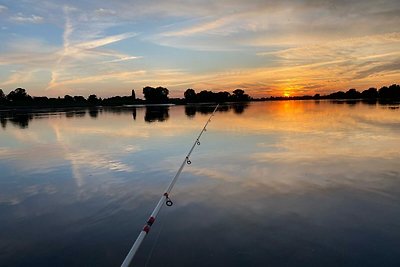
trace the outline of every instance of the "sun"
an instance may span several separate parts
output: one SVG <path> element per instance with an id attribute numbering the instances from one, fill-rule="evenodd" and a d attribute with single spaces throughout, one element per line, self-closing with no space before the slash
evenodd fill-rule
<path id="1" fill-rule="evenodd" d="M 288 93 L 284 93 L 284 97 L 289 97 L 291 95 Z"/>

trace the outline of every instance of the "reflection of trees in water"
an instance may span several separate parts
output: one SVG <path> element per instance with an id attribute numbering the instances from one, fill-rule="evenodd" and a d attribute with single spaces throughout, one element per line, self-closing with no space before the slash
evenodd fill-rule
<path id="1" fill-rule="evenodd" d="M 74 118 L 76 117 L 81 118 L 85 117 L 86 113 L 86 110 L 84 109 L 80 109 L 76 110 L 70 110 L 65 112 L 66 119 L 67 118 Z"/>
<path id="2" fill-rule="evenodd" d="M 98 116 L 99 110 L 96 108 L 93 108 L 89 109 L 89 116 L 92 118 L 97 118 Z"/>
<path id="3" fill-rule="evenodd" d="M 5 129 L 7 125 L 7 122 L 9 122 L 16 126 L 17 126 L 22 129 L 24 129 L 28 127 L 29 126 L 29 122 L 34 118 L 34 115 L 30 113 L 19 113 L 7 112 L 5 113 L 1 113 L 0 116 L 0 121 L 3 129 L 4 128 Z"/>
<path id="4" fill-rule="evenodd" d="M 206 106 L 200 105 L 202 106 L 197 106 L 197 107 L 196 111 L 202 114 L 209 114 L 213 112 L 215 108 L 215 106 Z M 222 107 L 221 105 L 218 109 L 218 111 L 220 111 Z"/>
<path id="5" fill-rule="evenodd" d="M 233 104 L 232 107 L 235 114 L 240 114 L 238 115 L 242 114 L 249 105 L 246 103 L 235 103 L 237 104 Z"/>
<path id="6" fill-rule="evenodd" d="M 196 112 L 196 108 L 195 106 L 187 105 L 185 107 L 185 113 L 187 117 L 191 117 L 190 118 L 195 116 Z"/>
<path id="7" fill-rule="evenodd" d="M 136 110 L 135 106 L 134 108 L 133 106 L 132 113 L 133 120 L 136 120 L 136 114 L 137 116 Z"/>
<path id="8" fill-rule="evenodd" d="M 6 119 L 5 114 L 1 113 L 0 114 L 0 122 L 3 129 L 5 129 L 7 124 L 7 117 Z"/>
<path id="9" fill-rule="evenodd" d="M 15 116 L 9 119 L 10 122 L 15 125 L 20 127 L 22 129 L 27 128 L 29 124 L 29 122 L 33 119 L 33 115 L 28 113 L 24 113 L 26 114 L 18 114 Z"/>
<path id="10" fill-rule="evenodd" d="M 162 122 L 168 119 L 169 117 L 169 107 L 167 106 L 147 106 L 146 109 L 144 120 L 147 122 L 153 122 L 157 121 Z"/>
<path id="11" fill-rule="evenodd" d="M 400 103 L 392 100 L 388 101 L 383 99 L 361 99 L 359 100 L 330 100 L 329 102 L 333 104 L 338 104 L 343 105 L 345 104 L 349 106 L 350 107 L 354 107 L 357 105 L 366 105 L 375 106 L 378 104 L 382 106 L 399 106 L 400 104 Z"/>
<path id="12" fill-rule="evenodd" d="M 49 118 L 49 115 L 54 113 L 61 114 L 68 118 L 81 118 L 85 117 L 86 113 L 86 109 L 73 110 L 67 109 L 68 110 L 62 109 L 57 109 L 55 110 L 38 110 L 34 111 L 30 110 L 23 111 L 19 110 L 18 111 L 14 110 L 4 111 L 0 112 L 0 120 L 1 126 L 4 130 L 6 128 L 8 123 L 15 125 L 22 129 L 28 128 L 30 122 L 34 119 Z M 99 110 L 97 109 L 90 109 L 89 112 L 90 116 L 93 118 L 98 116 Z"/>
<path id="13" fill-rule="evenodd" d="M 186 116 L 190 117 L 194 117 L 197 112 L 201 113 L 202 114 L 210 114 L 214 111 L 215 107 L 215 105 L 212 106 L 208 105 L 186 105 L 185 108 L 185 112 Z M 250 104 L 244 103 L 233 103 L 235 104 L 221 105 L 219 106 L 217 112 L 228 112 L 233 109 L 234 114 L 241 115 L 249 105 Z"/>

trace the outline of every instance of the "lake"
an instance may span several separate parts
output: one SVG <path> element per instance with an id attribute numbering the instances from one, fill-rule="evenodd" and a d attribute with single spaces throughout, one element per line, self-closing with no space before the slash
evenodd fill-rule
<path id="1" fill-rule="evenodd" d="M 339 101 L 277 101 L 236 105 L 222 105 L 212 119 L 190 159 L 192 164 L 186 165 L 171 195 L 173 207 L 163 207 L 153 227 L 133 261 L 138 266 L 400 266 L 400 110 L 397 104 L 386 105 Z M 138 107 L 50 110 L 33 113 L 2 112 L 0 135 L 0 266 L 119 266 L 211 113 L 214 106 L 186 106 L 156 107 Z"/>

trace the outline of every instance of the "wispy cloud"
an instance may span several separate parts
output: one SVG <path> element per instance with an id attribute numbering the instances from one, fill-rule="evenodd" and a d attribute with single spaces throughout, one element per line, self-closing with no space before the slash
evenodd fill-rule
<path id="1" fill-rule="evenodd" d="M 19 83 L 22 84 L 28 82 L 32 77 L 32 71 L 22 72 L 18 72 L 16 71 L 5 81 L 1 83 L 2 86 L 6 86 Z"/>
<path id="2" fill-rule="evenodd" d="M 98 10 L 97 8 L 94 12 L 98 15 L 102 15 L 100 16 L 107 15 L 116 15 L 117 12 L 113 10 L 110 9 L 100 8 Z"/>
<path id="3" fill-rule="evenodd" d="M 85 59 L 90 61 L 89 65 L 105 63 L 116 63 L 139 58 L 139 57 L 124 54 L 110 50 L 99 50 L 99 48 L 131 38 L 137 35 L 135 32 L 129 32 L 113 35 L 98 36 L 99 32 L 93 35 L 80 35 L 75 32 L 83 30 L 79 20 L 71 20 L 71 14 L 77 10 L 66 6 L 64 7 L 65 21 L 63 37 L 63 50 L 56 64 L 52 70 L 51 80 L 48 85 L 48 89 L 54 88 L 60 86 L 65 86 L 74 84 L 91 83 L 103 81 L 109 79 L 114 79 L 118 80 L 120 77 L 124 77 L 126 72 L 106 72 L 97 70 L 96 74 L 86 74 L 82 78 L 82 73 L 79 75 L 67 75 L 72 73 L 76 73 L 76 68 L 82 65 L 81 61 Z M 104 9 L 99 9 L 95 11 L 99 14 L 108 11 Z"/>
<path id="4" fill-rule="evenodd" d="M 215 30 L 221 28 L 234 20 L 234 17 L 223 17 L 225 18 L 220 18 L 212 21 L 199 24 L 189 27 L 177 31 L 165 32 L 167 33 L 162 33 L 162 36 L 168 37 L 183 36 L 189 36 L 197 34 L 205 33 L 206 34 L 214 33 L 227 34 L 227 32 L 225 31 L 221 31 L 215 32 Z"/>
<path id="5" fill-rule="evenodd" d="M 44 18 L 40 16 L 34 15 L 25 15 L 21 13 L 18 13 L 17 15 L 10 17 L 11 20 L 18 23 L 30 23 L 37 24 L 42 23 L 44 22 Z M 1 11 L 1 7 L 0 9 Z"/>
<path id="6" fill-rule="evenodd" d="M 6 6 L 2 5 L 0 5 L 0 13 L 1 13 L 8 10 L 8 8 Z"/>
<path id="7" fill-rule="evenodd" d="M 107 63 L 113 63 L 127 61 L 141 58 L 143 57 L 129 56 L 124 56 L 120 57 L 120 58 L 104 62 Z"/>

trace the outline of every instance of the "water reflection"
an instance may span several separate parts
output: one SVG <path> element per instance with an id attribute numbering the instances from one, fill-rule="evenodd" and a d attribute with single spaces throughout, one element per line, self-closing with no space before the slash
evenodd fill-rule
<path id="1" fill-rule="evenodd" d="M 400 261 L 398 250 L 400 243 L 400 151 L 400 111 L 376 104 L 337 105 L 328 101 L 288 101 L 283 102 L 254 103 L 244 106 L 223 106 L 213 119 L 191 157 L 192 165 L 186 166 L 172 194 L 174 206 L 163 210 L 135 260 L 137 266 L 163 266 L 167 262 L 171 266 L 397 266 Z M 0 250 L 0 266 L 108 266 L 120 264 L 165 187 L 173 176 L 190 145 L 207 119 L 212 107 L 190 106 L 174 106 L 155 109 L 143 107 L 104 108 L 92 110 L 79 111 L 77 116 L 67 117 L 66 111 L 34 113 L 28 118 L 29 128 L 22 128 L 10 120 L 10 115 L 0 117 L 4 125 L 0 140 Z"/>
<path id="2" fill-rule="evenodd" d="M 136 114 L 136 109 L 134 106 L 132 109 L 132 114 L 133 120 L 136 120 L 137 112 Z"/>
<path id="3" fill-rule="evenodd" d="M 146 112 L 144 118 L 145 121 L 150 123 L 153 122 L 162 122 L 168 120 L 169 116 L 169 106 L 147 106 L 146 108 Z"/>
<path id="4" fill-rule="evenodd" d="M 210 114 L 214 111 L 215 105 L 200 104 L 198 105 L 189 105 L 185 106 L 185 112 L 186 116 L 190 117 L 194 117 L 195 116 L 197 112 L 204 115 Z M 245 111 L 245 109 L 249 107 L 249 103 L 234 103 L 230 104 L 221 104 L 218 109 L 217 112 L 228 112 L 232 110 L 235 114 L 240 115 Z"/>
<path id="5" fill-rule="evenodd" d="M 160 105 L 153 105 L 155 106 L 137 107 L 133 106 L 127 107 L 92 107 L 87 109 L 85 108 L 74 108 L 64 109 L 64 108 L 48 110 L 49 109 L 37 110 L 15 111 L 11 110 L 5 111 L 0 111 L 0 122 L 3 129 L 6 129 L 8 121 L 22 129 L 28 128 L 29 124 L 32 120 L 46 116 L 52 116 L 56 114 L 58 116 L 64 116 L 70 119 L 77 119 L 84 118 L 88 114 L 90 118 L 97 119 L 103 110 L 107 112 L 122 115 L 130 112 L 134 121 L 135 121 L 137 116 L 137 109 L 145 108 L 144 121 L 151 123 L 154 122 L 166 122 L 169 118 L 169 112 L 170 106 Z M 187 117 L 192 118 L 198 113 L 205 115 L 212 113 L 216 105 L 188 105 L 184 107 L 184 111 Z M 235 114 L 240 115 L 248 108 L 249 104 L 245 103 L 234 103 L 236 104 L 222 105 L 218 108 L 218 112 L 228 112 L 232 110 Z"/>
<path id="6" fill-rule="evenodd" d="M 97 118 L 99 113 L 99 109 L 97 108 L 90 108 L 89 111 L 89 115 L 90 117 L 95 119 L 96 118 Z"/>
<path id="7" fill-rule="evenodd" d="M 34 115 L 30 113 L 20 112 L 13 113 L 7 112 L 0 112 L 0 119 L 2 127 L 2 128 L 6 128 L 7 124 L 8 121 L 14 125 L 20 127 L 18 128 L 24 129 L 28 127 L 30 121 L 34 119 Z"/>

